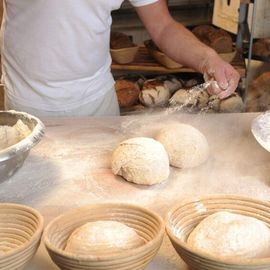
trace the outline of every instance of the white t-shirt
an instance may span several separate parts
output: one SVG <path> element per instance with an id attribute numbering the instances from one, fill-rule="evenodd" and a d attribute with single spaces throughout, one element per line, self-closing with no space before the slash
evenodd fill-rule
<path id="1" fill-rule="evenodd" d="M 4 14 L 1 35 L 2 69 L 2 80 L 5 85 L 8 97 L 17 103 L 37 109 L 53 111 L 73 109 L 90 102 L 105 94 L 114 84 L 113 78 L 110 72 L 111 59 L 109 49 L 110 28 L 112 20 L 111 11 L 119 8 L 124 0 L 4 0 Z M 131 4 L 137 7 L 157 2 L 159 0 L 129 0 Z"/>

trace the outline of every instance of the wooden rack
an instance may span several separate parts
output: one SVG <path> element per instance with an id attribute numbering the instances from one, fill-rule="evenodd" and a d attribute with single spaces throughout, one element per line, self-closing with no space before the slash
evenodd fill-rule
<path id="1" fill-rule="evenodd" d="M 130 71 L 158 73 L 171 73 L 190 72 L 194 72 L 194 70 L 186 67 L 183 67 L 175 69 L 169 69 L 156 62 L 148 53 L 147 49 L 143 46 L 141 46 L 133 62 L 128 64 L 118 64 L 114 62 L 113 62 L 111 67 L 113 71 Z M 231 63 L 239 73 L 241 77 L 245 77 L 246 75 L 246 69 L 245 62 L 240 52 L 237 52 L 236 56 L 235 57 Z"/>

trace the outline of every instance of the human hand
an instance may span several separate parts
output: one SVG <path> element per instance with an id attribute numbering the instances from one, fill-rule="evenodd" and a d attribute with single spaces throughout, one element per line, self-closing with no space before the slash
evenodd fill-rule
<path id="1" fill-rule="evenodd" d="M 213 80 L 218 83 L 212 83 L 208 89 L 209 94 L 213 95 L 217 95 L 219 98 L 223 99 L 231 95 L 235 90 L 237 88 L 240 77 L 239 73 L 228 63 L 221 59 L 216 52 L 206 55 L 206 59 L 203 64 L 201 69 L 204 76 L 205 81 Z"/>

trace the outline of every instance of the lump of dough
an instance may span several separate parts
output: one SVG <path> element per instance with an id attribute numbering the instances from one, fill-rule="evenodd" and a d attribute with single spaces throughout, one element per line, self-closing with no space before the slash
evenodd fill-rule
<path id="1" fill-rule="evenodd" d="M 29 135 L 31 132 L 27 125 L 26 125 L 19 119 L 16 123 L 15 125 L 11 126 L 4 125 L 0 125 L 0 150 L 8 147 L 17 143 Z"/>
<path id="2" fill-rule="evenodd" d="M 161 143 L 151 138 L 138 137 L 124 141 L 117 147 L 112 156 L 112 170 L 115 175 L 119 175 L 128 181 L 133 182 L 137 184 L 150 185 L 154 184 L 159 183 L 167 179 L 169 175 L 169 162 L 168 155 L 165 150 Z"/>
<path id="3" fill-rule="evenodd" d="M 93 222 L 89 222 L 81 226 L 74 230 L 68 239 L 65 249 L 67 251 L 79 255 L 96 255 L 112 253 L 120 252 L 129 249 L 135 248 L 140 246 L 144 244 L 143 239 L 138 235 L 134 229 L 120 222 L 114 221 L 97 221 Z"/>
<path id="4" fill-rule="evenodd" d="M 239 112 L 243 111 L 244 105 L 241 97 L 236 93 L 235 93 L 230 96 L 229 97 L 222 100 L 221 99 L 220 106 L 220 112 L 225 112 L 223 113 L 232 112 Z"/>
<path id="5" fill-rule="evenodd" d="M 206 161 L 209 155 L 209 148 L 207 140 L 203 134 L 197 129 L 191 126 L 186 124 L 177 123 L 168 126 L 160 130 L 156 138 L 165 148 L 169 156 L 170 165 L 180 168 L 190 168 L 195 167 L 201 164 Z"/>
<path id="6" fill-rule="evenodd" d="M 263 222 L 255 218 L 223 211 L 211 215 L 201 221 L 188 237 L 187 242 L 191 247 L 214 256 L 251 258 L 254 257 L 264 257 L 270 255 L 270 230 Z"/>

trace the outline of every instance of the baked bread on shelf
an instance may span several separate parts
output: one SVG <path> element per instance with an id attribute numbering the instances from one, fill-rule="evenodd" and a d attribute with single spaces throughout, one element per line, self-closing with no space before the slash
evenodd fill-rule
<path id="1" fill-rule="evenodd" d="M 120 108 L 123 108 L 132 106 L 136 104 L 138 100 L 140 92 L 140 89 L 136 82 L 133 82 L 128 80 L 122 79 L 117 79 L 115 83 L 115 88 L 117 96 L 118 101 Z"/>
<path id="2" fill-rule="evenodd" d="M 192 31 L 195 36 L 202 42 L 214 49 L 217 53 L 229 53 L 233 51 L 233 41 L 231 35 L 226 31 L 222 29 L 216 28 L 210 25 L 200 25 L 195 27 Z"/>
<path id="3" fill-rule="evenodd" d="M 262 57 L 269 58 L 270 61 L 270 38 L 263 38 L 265 39 L 260 39 L 255 42 L 253 46 L 252 51 L 253 55 L 256 56 Z"/>
<path id="4" fill-rule="evenodd" d="M 262 112 L 270 109 L 270 70 L 269 72 L 265 72 L 263 73 L 255 79 L 253 79 L 249 87 L 249 90 L 247 94 L 246 101 L 246 111 L 249 112 Z"/>
<path id="5" fill-rule="evenodd" d="M 110 48 L 113 49 L 120 49 L 134 47 L 136 46 L 131 40 L 129 36 L 124 33 L 120 32 L 111 32 L 110 39 Z"/>

